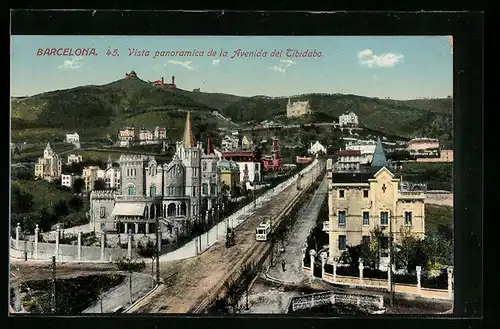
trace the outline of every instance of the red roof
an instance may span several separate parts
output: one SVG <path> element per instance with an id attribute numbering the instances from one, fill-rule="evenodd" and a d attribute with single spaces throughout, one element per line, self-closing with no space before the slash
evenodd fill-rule
<path id="1" fill-rule="evenodd" d="M 361 156 L 361 151 L 359 150 L 341 150 L 336 153 L 337 156 Z"/>

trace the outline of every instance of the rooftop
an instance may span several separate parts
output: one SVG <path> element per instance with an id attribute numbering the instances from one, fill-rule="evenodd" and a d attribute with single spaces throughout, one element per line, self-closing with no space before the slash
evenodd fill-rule
<path id="1" fill-rule="evenodd" d="M 359 150 L 351 150 L 347 149 L 345 150 L 341 150 L 336 152 L 336 155 L 339 156 L 361 156 L 361 151 Z"/>

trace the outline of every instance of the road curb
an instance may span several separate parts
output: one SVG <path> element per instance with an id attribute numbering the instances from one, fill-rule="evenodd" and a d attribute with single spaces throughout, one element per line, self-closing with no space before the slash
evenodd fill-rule
<path id="1" fill-rule="evenodd" d="M 158 283 L 157 285 L 142 297 L 140 298 L 131 305 L 121 313 L 130 313 L 131 310 L 135 307 L 141 302 L 149 296 L 154 292 L 156 291 L 156 289 L 160 286 Z"/>

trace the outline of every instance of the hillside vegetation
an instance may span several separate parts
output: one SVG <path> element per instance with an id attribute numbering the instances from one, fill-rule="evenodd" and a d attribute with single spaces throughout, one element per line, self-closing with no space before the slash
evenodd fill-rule
<path id="1" fill-rule="evenodd" d="M 288 98 L 276 98 L 263 96 L 245 97 L 216 93 L 207 93 L 196 91 L 161 89 L 139 79 L 121 79 L 102 86 L 89 85 L 65 90 L 58 90 L 24 98 L 12 99 L 12 126 L 14 140 L 20 138 L 29 139 L 32 134 L 38 139 L 51 139 L 59 129 L 62 138 L 66 132 L 78 131 L 84 140 L 104 138 L 107 134 L 114 136 L 119 129 L 126 125 L 141 127 L 165 126 L 173 134 L 171 138 L 178 138 L 183 128 L 183 118 L 187 110 L 192 111 L 194 119 L 213 128 L 222 127 L 234 127 L 235 125 L 213 115 L 215 109 L 236 123 L 252 121 L 272 120 L 285 115 Z M 331 94 L 306 94 L 291 97 L 292 101 L 309 100 L 314 113 L 299 120 L 284 120 L 288 123 L 301 122 L 335 121 L 343 112 L 354 111 L 359 117 L 362 125 L 366 128 L 405 138 L 420 136 L 434 137 L 446 141 L 452 141 L 452 99 L 424 99 L 404 101 L 371 98 L 353 95 Z"/>
<path id="2" fill-rule="evenodd" d="M 331 94 L 308 94 L 299 96 L 291 97 L 291 101 L 303 100 L 309 100 L 315 117 L 321 116 L 325 121 L 329 117 L 331 122 L 347 111 L 354 111 L 359 117 L 361 125 L 374 130 L 386 132 L 388 134 L 409 138 L 417 136 L 423 136 L 439 138 L 445 140 L 452 140 L 452 99 L 437 99 L 404 101 L 384 100 L 353 95 Z M 230 105 L 223 109 L 223 114 L 230 117 L 237 122 L 243 122 L 253 120 L 259 121 L 286 114 L 286 105 L 289 98 L 275 98 L 249 97 L 241 100 Z"/>

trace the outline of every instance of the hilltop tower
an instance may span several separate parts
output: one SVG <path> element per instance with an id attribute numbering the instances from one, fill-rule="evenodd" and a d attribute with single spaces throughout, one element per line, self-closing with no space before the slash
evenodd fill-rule
<path id="1" fill-rule="evenodd" d="M 90 197 L 90 224 L 94 231 L 102 231 L 111 230 L 115 229 L 111 214 L 113 210 L 115 203 L 115 190 L 97 190 L 91 192 Z"/>

